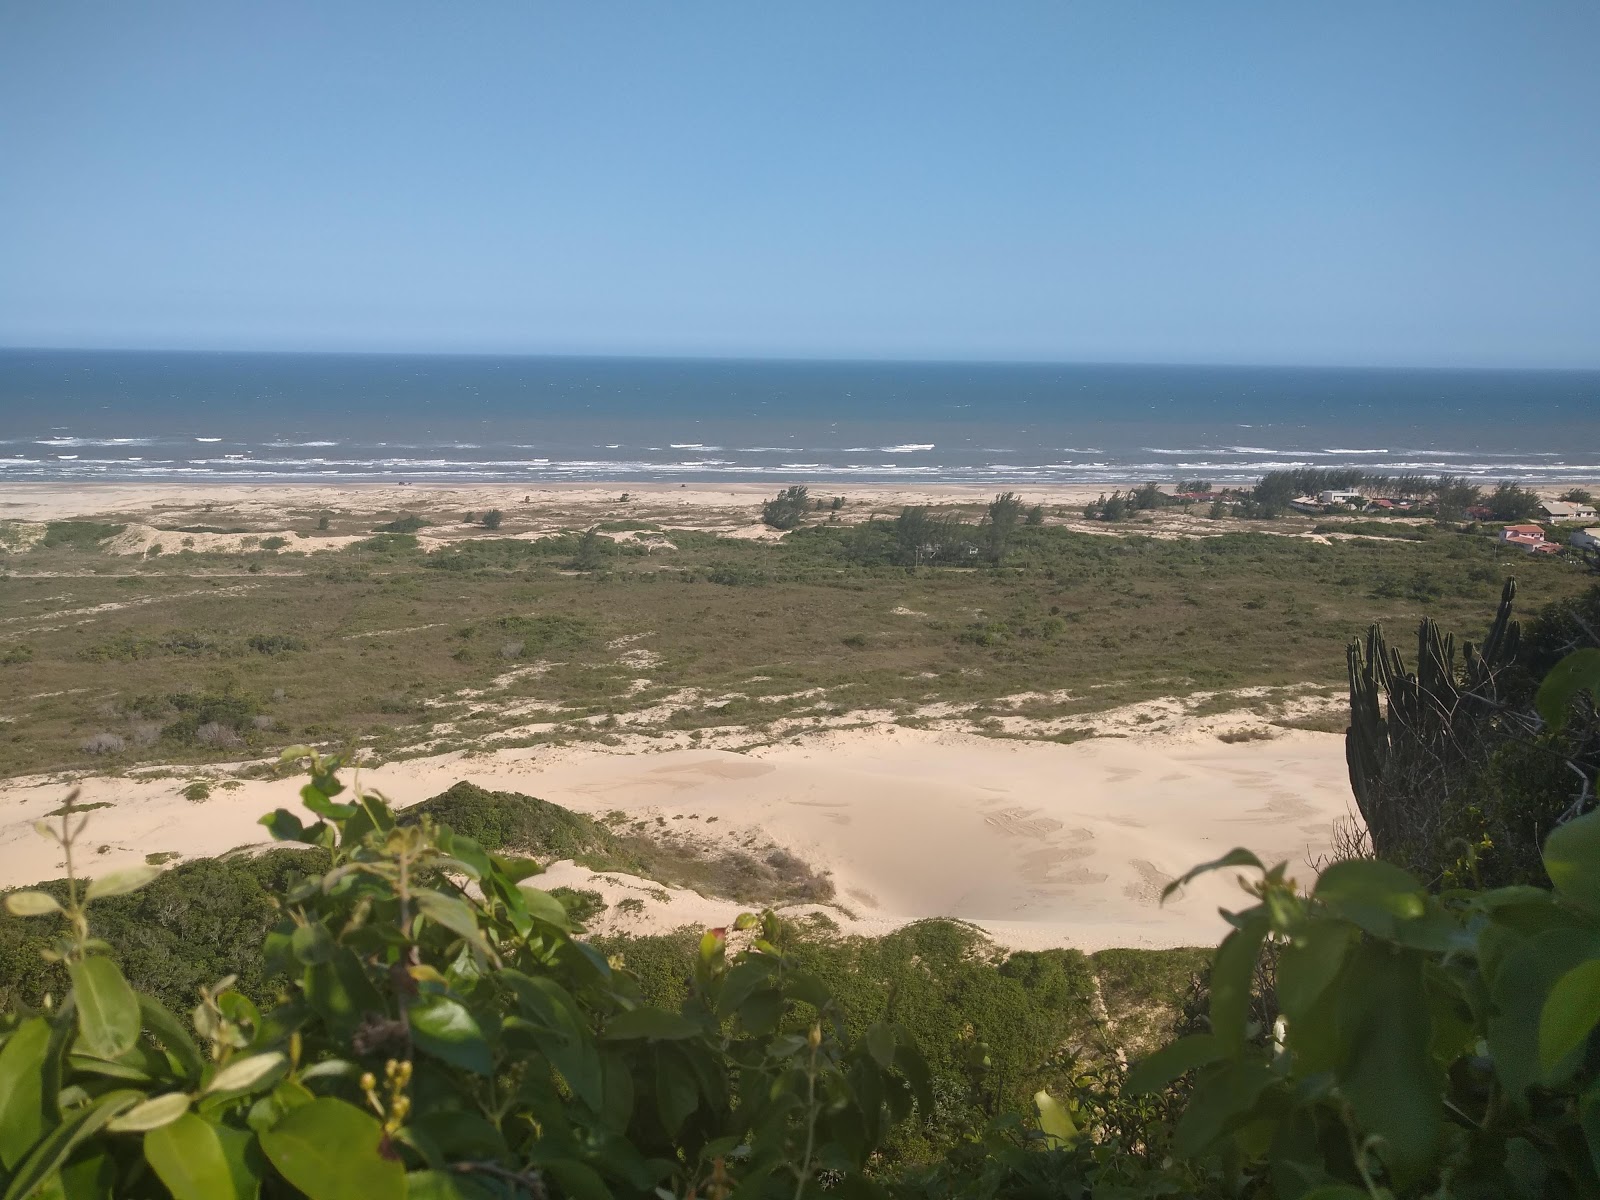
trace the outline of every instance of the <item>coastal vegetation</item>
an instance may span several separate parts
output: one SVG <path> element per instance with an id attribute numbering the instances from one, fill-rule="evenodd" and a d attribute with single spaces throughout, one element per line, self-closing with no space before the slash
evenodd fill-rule
<path id="1" fill-rule="evenodd" d="M 1055 737 L 1077 718 L 1156 697 L 1304 686 L 1343 693 L 1342 646 L 1374 620 L 1409 625 L 1426 615 L 1451 628 L 1473 629 L 1513 569 L 1531 606 L 1579 594 L 1586 581 L 1569 563 L 1520 555 L 1467 528 L 1392 521 L 1326 522 L 1308 538 L 1231 521 L 1211 537 L 1104 536 L 1027 520 L 1025 499 L 992 504 L 912 507 L 836 523 L 814 517 L 775 543 L 623 517 L 533 539 L 476 535 L 424 551 L 414 533 L 371 533 L 373 522 L 340 515 L 345 548 L 313 554 L 255 548 L 226 553 L 172 545 L 158 558 L 110 554 L 100 547 L 116 524 L 6 555 L 0 595 L 0 669 L 8 686 L 0 714 L 0 772 L 235 762 L 303 741 L 363 749 L 380 760 L 477 744 L 507 745 L 739 729 L 756 738 L 853 719 L 852 714 L 993 732 L 996 716 Z"/>

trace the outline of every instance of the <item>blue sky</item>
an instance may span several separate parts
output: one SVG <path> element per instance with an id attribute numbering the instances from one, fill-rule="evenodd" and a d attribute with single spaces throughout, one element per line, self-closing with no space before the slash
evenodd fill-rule
<path id="1" fill-rule="evenodd" d="M 1342 4 L 1049 2 L 575 3 L 61 3 L 0 7 L 0 345 L 1452 365 L 1600 366 L 1600 4 L 1431 0 Z"/>

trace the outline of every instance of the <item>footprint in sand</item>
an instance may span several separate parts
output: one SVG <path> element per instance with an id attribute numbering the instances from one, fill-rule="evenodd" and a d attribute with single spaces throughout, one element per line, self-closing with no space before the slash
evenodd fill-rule
<path id="1" fill-rule="evenodd" d="M 984 816 L 985 823 L 1003 835 L 1028 838 L 1042 838 L 1059 831 L 1064 827 L 1060 821 L 1038 815 L 1038 810 L 1022 808 L 1009 808 Z"/>
<path id="2" fill-rule="evenodd" d="M 1073 847 L 1063 852 L 1055 848 L 1046 847 L 1024 854 L 1017 864 L 1017 873 L 1026 882 L 1044 890 L 1047 894 L 1057 896 L 1068 894 L 1077 887 L 1104 883 L 1108 877 L 1105 873 L 1093 871 L 1083 866 L 1068 866 L 1073 860 L 1091 855 L 1094 851 L 1088 847 Z"/>
<path id="3" fill-rule="evenodd" d="M 1157 907 L 1160 903 L 1162 891 L 1173 878 L 1146 860 L 1130 860 L 1129 864 L 1139 877 L 1124 886 L 1123 893 L 1127 898 L 1147 907 Z"/>
<path id="4" fill-rule="evenodd" d="M 1315 806 L 1291 792 L 1277 792 L 1270 795 L 1265 804 L 1248 810 L 1240 816 L 1228 819 L 1237 822 L 1259 822 L 1288 823 L 1299 821 L 1316 813 Z"/>

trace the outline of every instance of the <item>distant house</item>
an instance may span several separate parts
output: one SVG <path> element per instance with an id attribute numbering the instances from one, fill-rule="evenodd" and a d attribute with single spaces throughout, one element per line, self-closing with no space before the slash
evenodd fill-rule
<path id="1" fill-rule="evenodd" d="M 1468 507 L 1465 511 L 1467 516 L 1474 520 L 1484 521 L 1492 519 L 1494 514 L 1492 509 L 1486 506 L 1478 505 Z"/>
<path id="2" fill-rule="evenodd" d="M 1526 550 L 1532 551 L 1541 546 L 1553 544 L 1546 542 L 1543 529 L 1537 525 L 1526 524 L 1505 526 L 1498 535 L 1498 539 L 1502 544 L 1513 545 Z"/>
<path id="3" fill-rule="evenodd" d="M 1561 501 L 1545 501 L 1540 506 L 1541 512 L 1550 520 L 1562 522 L 1592 520 L 1599 515 L 1594 507 L 1586 504 Z"/>
<path id="4" fill-rule="evenodd" d="M 1545 541 L 1535 544 L 1531 544 L 1524 547 L 1526 552 L 1532 554 L 1542 554 L 1547 555 L 1560 553 L 1562 548 L 1558 543 Z"/>
<path id="5" fill-rule="evenodd" d="M 1600 550 L 1600 527 L 1592 527 L 1575 531 L 1568 539 L 1568 545 L 1581 550 Z"/>
<path id="6" fill-rule="evenodd" d="M 1359 503 L 1364 500 L 1359 492 L 1336 490 L 1323 490 L 1318 497 L 1319 502 L 1324 505 L 1330 505 Z"/>
<path id="7" fill-rule="evenodd" d="M 1318 500 L 1308 497 L 1297 497 L 1289 501 L 1289 507 L 1295 511 L 1307 514 L 1320 514 L 1323 510 L 1323 506 Z"/>

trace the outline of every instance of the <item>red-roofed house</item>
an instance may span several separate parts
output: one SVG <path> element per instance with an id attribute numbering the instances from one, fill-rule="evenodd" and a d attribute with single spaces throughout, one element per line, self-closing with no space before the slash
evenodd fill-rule
<path id="1" fill-rule="evenodd" d="M 1537 525 L 1510 525 L 1503 528 L 1498 536 L 1498 540 L 1503 544 L 1514 545 L 1531 552 L 1541 545 L 1546 545 L 1543 529 Z"/>

